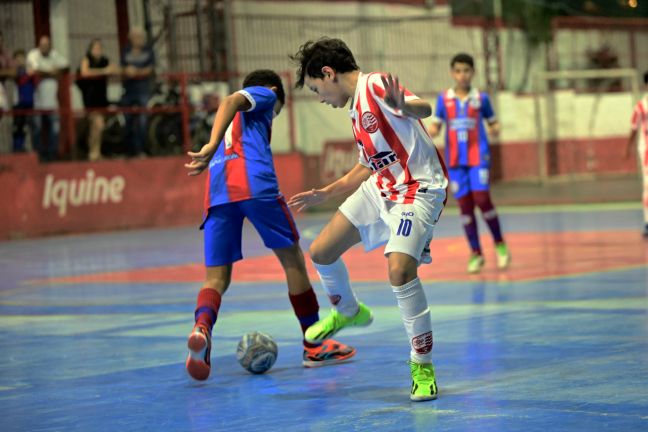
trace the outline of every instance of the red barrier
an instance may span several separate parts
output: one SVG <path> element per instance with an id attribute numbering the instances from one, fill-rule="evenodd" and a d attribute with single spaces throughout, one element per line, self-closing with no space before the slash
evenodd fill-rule
<path id="1" fill-rule="evenodd" d="M 144 159 L 114 160 L 95 162 L 67 162 L 40 164 L 35 154 L 20 154 L 0 156 L 0 199 L 3 204 L 0 208 L 0 239 L 7 239 L 51 234 L 110 230 L 126 228 L 157 227 L 192 224 L 198 226 L 202 219 L 205 176 L 188 177 L 183 164 L 188 160 L 183 156 Z M 302 157 L 298 154 L 275 155 L 275 163 L 282 191 L 288 197 L 302 190 L 304 182 Z"/>
<path id="2" fill-rule="evenodd" d="M 2 115 L 15 116 L 21 115 L 28 116 L 43 114 L 56 114 L 60 116 L 61 128 L 59 139 L 59 152 L 60 156 L 76 155 L 76 133 L 75 118 L 81 118 L 92 112 L 106 114 L 114 114 L 118 113 L 129 114 L 143 113 L 148 115 L 162 113 L 179 113 L 181 117 L 182 136 L 179 144 L 185 152 L 192 147 L 192 131 L 190 130 L 191 116 L 194 112 L 205 111 L 205 107 L 199 105 L 195 106 L 190 103 L 189 96 L 189 90 L 190 84 L 196 84 L 202 81 L 217 82 L 225 82 L 232 78 L 231 74 L 221 73 L 161 73 L 156 75 L 156 81 L 165 82 L 177 91 L 179 100 L 175 102 L 166 100 L 159 105 L 141 107 L 137 106 L 129 107 L 112 105 L 104 108 L 88 108 L 73 110 L 71 89 L 81 76 L 77 74 L 64 73 L 59 76 L 59 109 L 13 109 L 4 111 Z M 286 109 L 289 120 L 289 151 L 296 152 L 296 136 L 293 89 L 291 72 L 284 71 L 279 73 L 287 84 L 286 89 Z M 83 80 L 106 79 L 106 75 L 94 77 L 83 77 Z M 118 73 L 107 76 L 111 81 L 122 78 Z M 151 100 L 161 95 L 157 93 L 151 96 Z M 241 78 L 235 73 L 236 79 Z"/>

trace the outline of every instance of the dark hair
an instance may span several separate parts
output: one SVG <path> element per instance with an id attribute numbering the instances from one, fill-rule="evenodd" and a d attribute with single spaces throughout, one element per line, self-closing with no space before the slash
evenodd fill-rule
<path id="1" fill-rule="evenodd" d="M 250 73 L 244 78 L 243 87 L 260 86 L 274 86 L 277 88 L 276 93 L 278 100 L 283 104 L 285 104 L 285 94 L 283 85 L 281 79 L 277 73 L 272 70 L 264 69 L 256 70 Z"/>
<path id="2" fill-rule="evenodd" d="M 17 49 L 13 52 L 13 56 L 14 58 L 20 55 L 25 56 L 26 54 L 25 50 L 21 49 Z"/>
<path id="3" fill-rule="evenodd" d="M 451 59 L 450 66 L 453 67 L 456 63 L 460 63 L 467 64 L 472 68 L 474 69 L 474 61 L 473 57 L 468 54 L 464 53 L 458 53 Z"/>
<path id="4" fill-rule="evenodd" d="M 101 41 L 99 38 L 95 38 L 91 40 L 86 51 L 86 55 L 89 59 L 91 56 L 91 52 L 92 48 L 95 43 L 100 43 L 101 45 Z"/>
<path id="5" fill-rule="evenodd" d="M 648 86 L 648 71 L 646 71 L 643 76 L 644 85 L 645 84 L 647 84 Z"/>
<path id="6" fill-rule="evenodd" d="M 359 68 L 350 49 L 342 40 L 334 38 L 323 37 L 315 42 L 309 41 L 303 44 L 295 55 L 291 55 L 290 58 L 299 67 L 296 73 L 296 88 L 302 88 L 304 84 L 305 75 L 315 78 L 324 78 L 322 70 L 323 66 L 329 66 L 337 72 L 342 73 L 358 70 Z"/>

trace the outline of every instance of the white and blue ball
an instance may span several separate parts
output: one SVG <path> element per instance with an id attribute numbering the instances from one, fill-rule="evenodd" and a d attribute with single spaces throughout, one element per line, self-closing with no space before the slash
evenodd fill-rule
<path id="1" fill-rule="evenodd" d="M 267 372 L 274 364 L 278 355 L 278 348 L 276 343 L 272 337 L 262 332 L 255 331 L 247 333 L 243 336 L 238 345 L 236 355 L 239 362 L 243 368 L 254 374 L 261 374 Z"/>

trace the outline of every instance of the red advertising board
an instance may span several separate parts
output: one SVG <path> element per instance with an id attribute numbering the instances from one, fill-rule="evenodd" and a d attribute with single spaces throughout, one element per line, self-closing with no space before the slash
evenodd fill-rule
<path id="1" fill-rule="evenodd" d="M 0 208 L 0 239 L 6 239 L 59 233 L 82 232 L 141 227 L 157 227 L 200 223 L 203 211 L 205 176 L 189 177 L 183 165 L 187 160 L 183 156 L 162 158 L 115 160 L 96 162 L 67 162 L 40 164 L 34 154 L 19 154 L 0 156 L 0 198 L 3 204 Z M 275 162 L 282 192 L 288 196 L 303 190 L 303 170 L 300 154 L 275 156 Z"/>
<path id="2" fill-rule="evenodd" d="M 345 140 L 341 141 L 327 141 L 324 146 L 324 150 L 321 156 L 320 169 L 321 184 L 325 185 L 341 177 L 351 170 L 358 162 L 358 152 L 356 144 L 353 140 Z"/>

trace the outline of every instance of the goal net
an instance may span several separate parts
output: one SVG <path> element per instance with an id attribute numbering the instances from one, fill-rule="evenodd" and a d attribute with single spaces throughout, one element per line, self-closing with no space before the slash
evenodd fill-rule
<path id="1" fill-rule="evenodd" d="M 538 174 L 541 182 L 589 179 L 635 172 L 636 162 L 634 153 L 626 158 L 626 146 L 633 106 L 640 94 L 638 75 L 635 69 L 605 69 L 601 70 L 552 71 L 536 73 L 534 83 L 535 137 L 537 144 Z"/>

